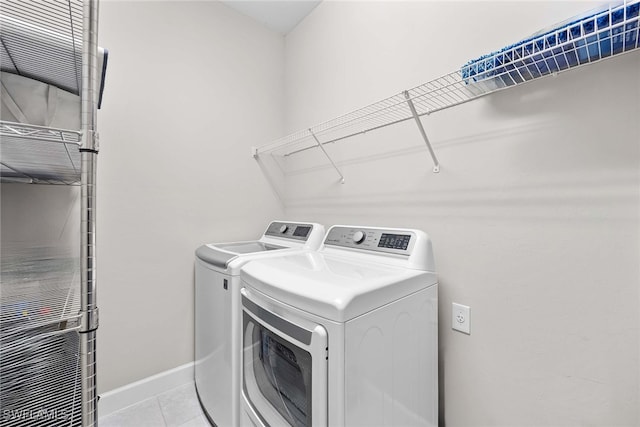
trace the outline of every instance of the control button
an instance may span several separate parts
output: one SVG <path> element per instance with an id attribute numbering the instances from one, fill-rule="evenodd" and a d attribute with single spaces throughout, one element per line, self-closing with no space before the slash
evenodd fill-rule
<path id="1" fill-rule="evenodd" d="M 288 229 L 288 226 L 287 225 L 283 225 L 279 228 L 279 232 L 281 233 L 285 233 Z"/>
<path id="2" fill-rule="evenodd" d="M 366 238 L 366 234 L 362 231 L 356 231 L 353 236 L 353 242 L 357 244 L 358 244 L 362 243 L 365 239 Z"/>

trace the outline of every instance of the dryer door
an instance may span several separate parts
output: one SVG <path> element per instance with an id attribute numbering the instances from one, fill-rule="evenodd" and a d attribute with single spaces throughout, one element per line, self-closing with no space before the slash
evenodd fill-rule
<path id="1" fill-rule="evenodd" d="M 243 319 L 243 399 L 246 413 L 252 420 L 254 425 L 263 426 L 285 426 L 302 427 L 327 425 L 327 332 L 322 326 L 282 313 L 278 315 L 261 305 L 248 289 L 242 289 Z"/>

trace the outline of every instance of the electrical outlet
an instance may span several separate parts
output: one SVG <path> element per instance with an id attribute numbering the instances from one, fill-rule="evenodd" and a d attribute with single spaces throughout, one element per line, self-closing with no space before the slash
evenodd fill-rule
<path id="1" fill-rule="evenodd" d="M 455 303 L 452 303 L 452 327 L 453 329 L 470 335 L 470 308 L 471 307 Z"/>

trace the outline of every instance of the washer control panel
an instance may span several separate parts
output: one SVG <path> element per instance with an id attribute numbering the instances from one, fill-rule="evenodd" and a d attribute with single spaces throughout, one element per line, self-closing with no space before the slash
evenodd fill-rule
<path id="1" fill-rule="evenodd" d="M 312 224 L 282 222 L 274 221 L 270 224 L 264 234 L 264 235 L 268 236 L 292 239 L 295 240 L 306 241 L 309 237 L 313 228 Z"/>
<path id="2" fill-rule="evenodd" d="M 333 227 L 328 233 L 323 244 L 379 252 L 407 255 L 411 254 L 416 237 L 412 231 L 403 230 L 351 227 Z"/>

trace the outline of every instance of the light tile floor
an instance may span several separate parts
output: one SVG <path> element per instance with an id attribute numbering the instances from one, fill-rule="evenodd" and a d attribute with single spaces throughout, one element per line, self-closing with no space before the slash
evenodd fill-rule
<path id="1" fill-rule="evenodd" d="M 128 407 L 99 419 L 98 426 L 103 427 L 211 427 L 204 414 L 197 397 L 194 384 L 192 383 L 168 391 L 134 405 Z"/>

